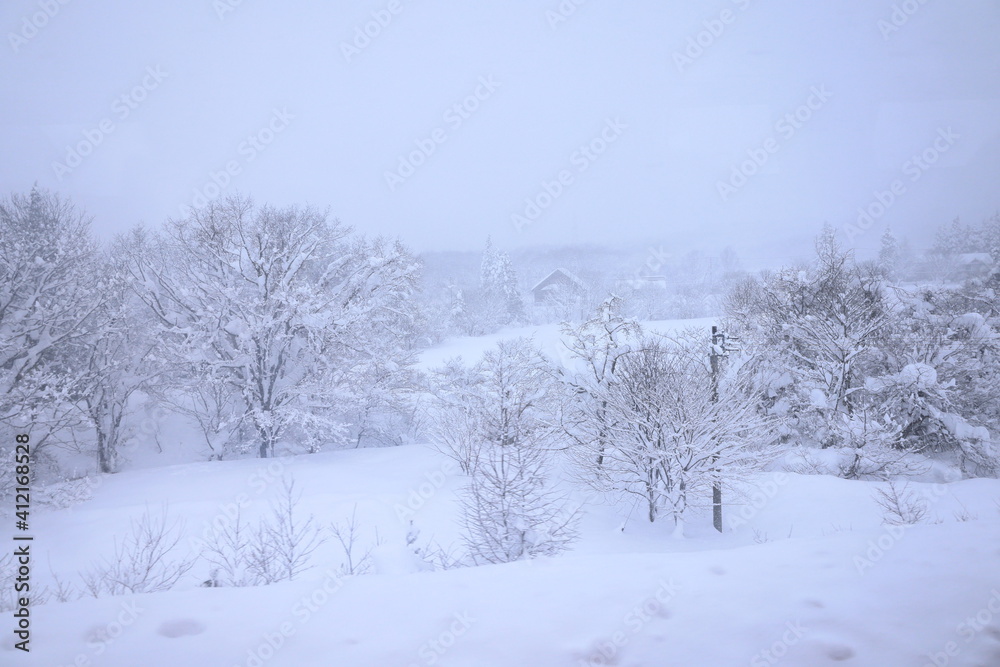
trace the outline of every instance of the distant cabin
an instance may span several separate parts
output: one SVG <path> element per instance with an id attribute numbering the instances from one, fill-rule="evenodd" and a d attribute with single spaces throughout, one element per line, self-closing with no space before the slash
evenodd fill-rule
<path id="1" fill-rule="evenodd" d="M 585 283 L 579 278 L 568 270 L 561 268 L 557 268 L 536 284 L 531 290 L 535 305 L 560 305 L 583 300 L 586 296 L 588 289 Z"/>
<path id="2" fill-rule="evenodd" d="M 957 256 L 961 274 L 963 278 L 969 278 L 984 277 L 990 274 L 994 266 L 994 262 L 990 253 L 964 253 Z"/>

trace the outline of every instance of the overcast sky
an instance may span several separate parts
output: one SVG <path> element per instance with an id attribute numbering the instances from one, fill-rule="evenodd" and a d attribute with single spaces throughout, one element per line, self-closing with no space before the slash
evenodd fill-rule
<path id="1" fill-rule="evenodd" d="M 801 0 L 619 3 L 573 0 L 311 2 L 304 0 L 178 0 L 168 3 L 5 0 L 0 10 L 4 38 L 0 50 L 0 185 L 5 194 L 39 185 L 64 193 L 95 216 L 95 229 L 108 236 L 141 221 L 153 225 L 215 195 L 241 191 L 262 202 L 314 204 L 365 233 L 397 235 L 416 250 L 480 248 L 489 233 L 500 246 L 577 242 L 612 243 L 664 238 L 787 252 L 827 220 L 860 246 L 875 242 L 887 223 L 923 242 L 932 228 L 956 217 L 976 222 L 1000 209 L 1000 4 L 996 0 L 926 1 L 856 0 L 816 3 Z M 856 227 L 859 207 L 871 209 L 871 222 Z"/>

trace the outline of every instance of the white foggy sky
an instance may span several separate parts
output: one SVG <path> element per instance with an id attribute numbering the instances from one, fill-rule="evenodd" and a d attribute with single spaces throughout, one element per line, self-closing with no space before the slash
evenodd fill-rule
<path id="1" fill-rule="evenodd" d="M 397 235 L 415 249 L 479 249 L 488 233 L 502 246 L 589 242 L 601 244 L 669 238 L 784 258 L 825 221 L 842 228 L 898 178 L 906 190 L 858 245 L 874 244 L 887 223 L 922 244 L 932 228 L 957 216 L 974 223 L 1000 208 L 1000 4 L 992 0 L 929 1 L 885 40 L 877 21 L 891 18 L 894 2 L 878 0 L 664 3 L 587 1 L 553 30 L 545 16 L 559 1 L 399 2 L 403 10 L 349 63 L 340 49 L 387 2 L 244 1 L 220 19 L 211 0 L 67 2 L 25 43 L 11 44 L 39 9 L 38 1 L 7 0 L 0 9 L 0 156 L 0 189 L 4 195 L 39 184 L 69 196 L 95 217 L 95 229 L 105 237 L 141 221 L 154 226 L 178 212 L 230 160 L 242 169 L 227 188 L 276 204 L 312 203 L 365 233 Z M 721 201 L 715 185 L 773 135 L 780 150 L 727 201 Z M 390 191 L 383 174 L 439 127 L 448 138 L 396 191 Z M 518 233 L 510 218 L 564 168 L 574 180 L 540 217 Z M 672 57 L 725 9 L 734 18 L 701 56 L 680 73 Z M 52 166 L 107 118 L 115 129 L 60 182 Z M 627 126 L 605 152 L 580 174 L 571 156 L 616 117 Z M 931 147 L 942 127 L 959 136 L 934 165 L 914 183 L 901 166 L 913 155 Z M 813 85 L 833 94 L 790 138 L 775 132 L 775 123 L 808 100 Z M 480 76 L 501 84 L 458 128 L 445 121 L 445 111 L 476 90 Z M 252 162 L 240 143 L 267 126 L 276 108 L 295 117 Z M 141 83 L 148 67 L 159 68 L 167 77 L 123 120 L 119 97 Z"/>

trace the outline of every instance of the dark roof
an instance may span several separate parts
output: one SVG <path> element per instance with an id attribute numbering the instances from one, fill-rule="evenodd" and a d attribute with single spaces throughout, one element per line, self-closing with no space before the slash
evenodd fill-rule
<path id="1" fill-rule="evenodd" d="M 561 268 L 557 268 L 536 284 L 536 285 L 529 290 L 533 292 L 545 286 L 549 282 L 558 276 L 561 275 L 567 279 L 577 287 L 580 289 L 585 291 L 587 288 L 586 284 L 579 278 L 568 270 Z"/>

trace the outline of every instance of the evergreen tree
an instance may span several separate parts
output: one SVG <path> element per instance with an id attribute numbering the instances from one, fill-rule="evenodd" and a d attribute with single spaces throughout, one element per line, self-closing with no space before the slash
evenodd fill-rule
<path id="1" fill-rule="evenodd" d="M 897 272 L 900 256 L 900 250 L 898 241 L 891 228 L 887 228 L 881 239 L 881 244 L 878 259 L 878 264 L 884 275 L 889 278 L 894 278 Z"/>
<path id="2" fill-rule="evenodd" d="M 497 250 L 488 236 L 481 266 L 481 298 L 482 320 L 489 331 L 511 324 L 524 322 L 526 319 L 523 302 L 517 284 L 517 277 L 507 253 Z"/>

